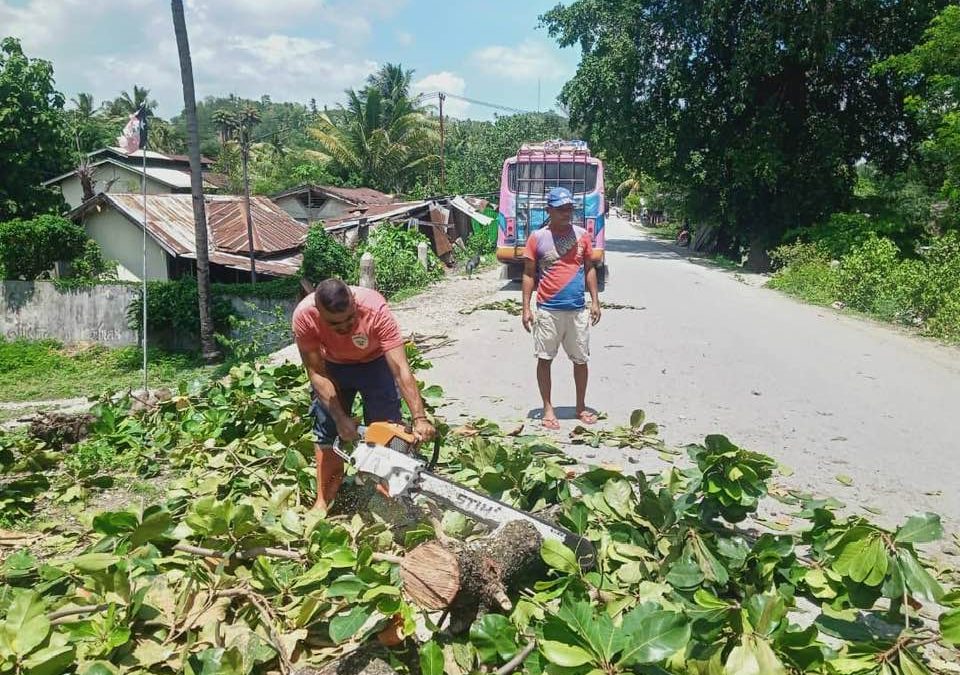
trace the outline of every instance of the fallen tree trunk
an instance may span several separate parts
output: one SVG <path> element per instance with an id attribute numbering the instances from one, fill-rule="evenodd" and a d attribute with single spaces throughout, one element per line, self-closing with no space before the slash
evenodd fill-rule
<path id="1" fill-rule="evenodd" d="M 467 629 L 476 617 L 491 610 L 508 611 L 513 608 L 507 592 L 514 583 L 538 564 L 542 537 L 532 525 L 524 521 L 512 521 L 499 528 L 488 536 L 466 543 L 446 538 L 420 545 L 405 555 L 400 566 L 400 574 L 405 592 L 412 602 L 426 609 L 448 611 L 451 619 L 450 630 L 455 634 Z"/>

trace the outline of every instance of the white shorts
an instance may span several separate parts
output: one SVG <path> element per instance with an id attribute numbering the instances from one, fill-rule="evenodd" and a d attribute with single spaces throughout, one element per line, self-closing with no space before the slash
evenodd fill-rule
<path id="1" fill-rule="evenodd" d="M 585 308 L 580 310 L 571 310 L 567 311 L 538 309 L 535 316 L 533 331 L 536 358 L 547 360 L 555 359 L 561 344 L 572 362 L 576 364 L 587 364 L 589 357 L 589 336 L 590 314 L 589 309 Z"/>

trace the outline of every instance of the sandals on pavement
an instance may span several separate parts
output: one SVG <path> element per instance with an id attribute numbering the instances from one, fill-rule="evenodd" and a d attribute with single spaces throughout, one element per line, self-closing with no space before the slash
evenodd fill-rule
<path id="1" fill-rule="evenodd" d="M 591 425 L 595 424 L 599 420 L 596 414 L 588 410 L 584 410 L 577 413 L 577 417 L 582 423 L 587 425 Z"/>
<path id="2" fill-rule="evenodd" d="M 542 424 L 543 428 L 550 430 L 560 430 L 560 424 L 558 420 L 554 418 L 549 419 L 543 419 Z"/>

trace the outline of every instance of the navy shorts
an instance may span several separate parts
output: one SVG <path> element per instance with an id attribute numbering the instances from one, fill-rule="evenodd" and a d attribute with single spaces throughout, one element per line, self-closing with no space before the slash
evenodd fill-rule
<path id="1" fill-rule="evenodd" d="M 350 414 L 357 394 L 360 394 L 364 411 L 364 425 L 377 421 L 386 421 L 397 422 L 401 421 L 401 401 L 396 383 L 385 357 L 381 357 L 368 363 L 348 364 L 325 363 L 327 374 L 337 387 L 341 405 L 346 413 Z M 328 410 L 319 402 L 314 389 L 310 413 L 314 419 L 313 427 L 316 443 L 322 446 L 330 446 L 337 437 L 336 425 Z"/>

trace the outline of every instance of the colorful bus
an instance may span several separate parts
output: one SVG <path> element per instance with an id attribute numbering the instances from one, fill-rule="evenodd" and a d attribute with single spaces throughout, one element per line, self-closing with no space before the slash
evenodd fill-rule
<path id="1" fill-rule="evenodd" d="M 516 156 L 505 159 L 501 180 L 498 221 L 497 259 L 507 266 L 509 279 L 519 279 L 522 275 L 524 247 L 529 233 L 543 226 L 546 219 L 546 196 L 552 188 L 560 186 L 570 190 L 575 199 L 574 224 L 584 228 L 591 235 L 594 249 L 593 260 L 597 266 L 599 286 L 603 288 L 607 271 L 605 263 L 605 221 L 607 213 L 602 162 L 591 154 L 586 143 L 578 140 L 523 144 Z"/>

